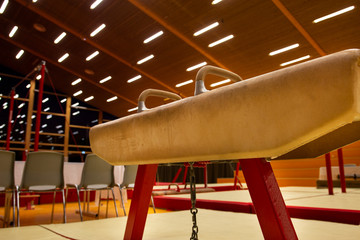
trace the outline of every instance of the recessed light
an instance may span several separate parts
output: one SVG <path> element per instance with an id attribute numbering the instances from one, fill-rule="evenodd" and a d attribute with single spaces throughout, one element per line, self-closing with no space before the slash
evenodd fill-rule
<path id="1" fill-rule="evenodd" d="M 295 48 L 299 47 L 299 44 L 297 43 L 277 50 L 270 52 L 269 55 L 272 56 L 276 55 L 283 52 L 288 51 Z"/>
<path id="2" fill-rule="evenodd" d="M 150 60 L 150 59 L 154 58 L 154 55 L 152 54 L 138 61 L 137 64 L 139 65 L 145 62 Z"/>
<path id="3" fill-rule="evenodd" d="M 59 43 L 66 35 L 65 31 L 64 33 L 63 31 L 54 41 L 55 44 Z"/>
<path id="4" fill-rule="evenodd" d="M 60 63 L 64 61 L 65 59 L 69 57 L 69 54 L 67 53 L 66 52 L 63 56 L 58 59 L 59 64 Z"/>
<path id="5" fill-rule="evenodd" d="M 209 25 L 208 26 L 203 28 L 199 30 L 192 35 L 196 36 L 201 35 L 201 34 L 214 28 L 218 26 L 219 24 L 220 23 L 217 22 L 213 23 Z"/>
<path id="6" fill-rule="evenodd" d="M 75 85 L 81 82 L 82 80 L 83 79 L 79 78 L 77 79 L 71 83 L 71 85 Z"/>
<path id="7" fill-rule="evenodd" d="M 90 7 L 90 9 L 94 9 L 104 0 L 98 0 L 94 1 L 94 2 Z"/>
<path id="8" fill-rule="evenodd" d="M 141 78 L 141 75 L 138 75 L 134 77 L 128 80 L 127 79 L 127 83 L 130 83 L 135 81 Z"/>
<path id="9" fill-rule="evenodd" d="M 143 41 L 144 45 L 145 44 L 155 39 L 163 34 L 163 31 L 160 31 L 156 33 Z"/>
<path id="10" fill-rule="evenodd" d="M 99 81 L 99 83 L 103 83 L 108 81 L 113 78 L 111 77 L 113 76 L 109 76 Z"/>
<path id="11" fill-rule="evenodd" d="M 204 62 L 197 64 L 186 69 L 186 71 L 191 71 L 206 65 L 207 63 L 208 62 Z"/>
<path id="12" fill-rule="evenodd" d="M 180 87 L 194 82 L 193 81 L 192 79 L 178 84 L 176 84 L 176 87 Z"/>
<path id="13" fill-rule="evenodd" d="M 14 26 L 10 32 L 9 35 L 10 38 L 12 38 L 18 29 L 18 26 Z"/>
<path id="14" fill-rule="evenodd" d="M 17 59 L 21 58 L 22 54 L 23 56 L 24 50 L 21 50 L 17 53 L 16 58 Z"/>
<path id="15" fill-rule="evenodd" d="M 90 55 L 86 58 L 86 61 L 89 61 L 99 54 L 99 51 L 96 51 Z"/>
<path id="16" fill-rule="evenodd" d="M 110 102 L 115 100 L 119 97 L 116 96 L 113 97 L 108 99 L 105 101 Z"/>
<path id="17" fill-rule="evenodd" d="M 319 18 L 314 20 L 313 23 L 317 23 L 339 15 L 343 14 L 352 10 L 356 7 L 355 6 L 351 6 L 346 8 L 335 12 Z"/>
<path id="18" fill-rule="evenodd" d="M 231 80 L 230 79 L 226 79 L 212 84 L 211 83 L 210 87 L 214 87 L 225 84 L 229 82 L 231 82 Z"/>
<path id="19" fill-rule="evenodd" d="M 100 26 L 93 31 L 90 35 L 92 37 L 93 37 L 98 34 L 101 30 L 102 30 L 107 26 L 105 24 L 101 24 Z"/>
<path id="20" fill-rule="evenodd" d="M 287 62 L 280 64 L 280 66 L 284 66 L 288 65 L 301 61 L 305 60 L 310 58 L 310 55 L 308 55 L 301 57 Z"/>
<path id="21" fill-rule="evenodd" d="M 220 44 L 233 38 L 234 36 L 235 35 L 230 35 L 226 37 L 225 37 L 214 42 L 209 44 L 208 47 L 213 47 Z"/>

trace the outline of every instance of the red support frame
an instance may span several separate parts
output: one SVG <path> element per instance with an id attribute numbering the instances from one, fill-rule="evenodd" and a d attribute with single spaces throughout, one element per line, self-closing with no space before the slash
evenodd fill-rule
<path id="1" fill-rule="evenodd" d="M 125 232 L 124 238 L 125 240 L 138 239 L 142 239 L 143 234 L 147 216 L 148 210 L 154 183 L 156 179 L 156 175 L 158 164 L 154 164 L 150 165 L 139 165 L 135 182 L 134 190 Z"/>
<path id="2" fill-rule="evenodd" d="M 6 150 L 9 150 L 10 148 L 10 140 L 12 129 L 12 119 L 13 115 L 14 103 L 15 90 L 13 88 L 11 91 L 10 98 L 11 96 L 10 103 L 9 113 L 8 120 L 7 134 L 6 143 Z"/>
<path id="3" fill-rule="evenodd" d="M 333 184 L 332 175 L 331 162 L 331 158 L 330 153 L 326 153 L 328 154 L 325 154 L 326 165 L 327 179 L 328 187 L 328 191 L 329 195 L 334 195 L 333 190 Z"/>
<path id="4" fill-rule="evenodd" d="M 339 171 L 341 187 L 342 193 L 346 193 L 346 186 L 345 177 L 344 168 L 343 153 L 342 148 L 338 148 L 340 149 L 337 149 L 338 159 Z"/>
<path id="5" fill-rule="evenodd" d="M 38 151 L 39 141 L 39 136 L 41 120 L 42 99 L 43 95 L 43 90 L 45 74 L 45 61 L 42 62 L 41 73 L 41 78 L 39 81 L 39 88 L 38 99 L 36 117 L 35 133 L 34 144 L 34 151 Z"/>
<path id="6" fill-rule="evenodd" d="M 256 213 L 265 239 L 278 239 L 276 240 L 284 239 L 288 240 L 293 239 L 298 239 L 281 193 L 270 163 L 259 157 L 258 159 L 241 159 L 240 162 L 245 179 L 249 190 Z"/>

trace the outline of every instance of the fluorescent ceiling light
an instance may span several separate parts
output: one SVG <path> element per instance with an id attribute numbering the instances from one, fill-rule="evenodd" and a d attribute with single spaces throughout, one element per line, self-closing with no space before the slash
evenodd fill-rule
<path id="1" fill-rule="evenodd" d="M 43 127 L 41 128 L 46 128 L 47 126 L 47 124 L 45 124 L 41 126 Z"/>
<path id="2" fill-rule="evenodd" d="M 65 31 L 64 33 L 63 31 L 54 41 L 55 44 L 59 43 L 66 35 Z"/>
<path id="3" fill-rule="evenodd" d="M 19 94 L 15 94 L 14 98 L 18 98 L 19 96 Z"/>
<path id="4" fill-rule="evenodd" d="M 130 83 L 135 81 L 141 78 L 141 75 L 138 75 L 134 77 L 128 80 L 127 79 L 127 83 Z"/>
<path id="5" fill-rule="evenodd" d="M 42 100 L 42 103 L 46 103 L 49 99 L 50 98 L 46 98 Z"/>
<path id="6" fill-rule="evenodd" d="M 90 55 L 86 58 L 86 61 L 89 61 L 99 54 L 99 51 L 96 51 Z"/>
<path id="7" fill-rule="evenodd" d="M 59 64 L 60 63 L 64 61 L 69 55 L 68 53 L 65 53 L 62 57 L 58 59 Z"/>
<path id="8" fill-rule="evenodd" d="M 188 84 L 193 83 L 193 80 L 189 80 L 178 84 L 176 84 L 176 87 L 180 87 Z"/>
<path id="9" fill-rule="evenodd" d="M 208 62 L 204 62 L 200 63 L 196 65 L 190 67 L 185 70 L 187 71 L 191 71 L 206 65 L 207 63 Z"/>
<path id="10" fill-rule="evenodd" d="M 137 64 L 139 65 L 155 57 L 154 56 L 153 54 L 150 55 L 138 61 Z"/>
<path id="11" fill-rule="evenodd" d="M 21 103 L 18 107 L 18 108 L 22 108 L 25 104 L 26 103 Z"/>
<path id="12" fill-rule="evenodd" d="M 73 94 L 73 96 L 77 96 L 82 94 L 83 92 L 84 91 L 81 90 L 77 91 L 77 92 Z"/>
<path id="13" fill-rule="evenodd" d="M 115 100 L 119 97 L 115 96 L 106 100 L 108 101 L 106 102 L 110 102 Z"/>
<path id="14" fill-rule="evenodd" d="M 129 109 L 128 108 L 128 112 L 132 112 L 138 110 L 138 107 L 133 108 Z"/>
<path id="15" fill-rule="evenodd" d="M 160 31 L 156 33 L 143 41 L 144 45 L 145 44 L 149 42 L 162 35 L 163 33 L 163 31 Z"/>
<path id="16" fill-rule="evenodd" d="M 52 115 L 47 115 L 46 117 L 47 119 L 51 119 L 52 117 Z"/>
<path id="17" fill-rule="evenodd" d="M 59 102 L 63 103 L 67 101 L 67 99 L 65 98 L 63 99 Z"/>
<path id="18" fill-rule="evenodd" d="M 62 130 L 59 130 L 58 133 L 61 134 L 65 131 Z"/>
<path id="19" fill-rule="evenodd" d="M 10 38 L 12 38 L 18 29 L 18 26 L 14 26 L 10 32 L 9 35 Z"/>
<path id="20" fill-rule="evenodd" d="M 73 104 L 70 106 L 75 107 L 79 105 L 79 102 Z"/>
<path id="21" fill-rule="evenodd" d="M 90 7 L 90 9 L 94 9 L 104 0 L 96 0 Z"/>
<path id="22" fill-rule="evenodd" d="M 84 99 L 86 100 L 83 101 L 87 102 L 95 98 L 93 97 L 95 96 L 90 96 Z"/>
<path id="23" fill-rule="evenodd" d="M 105 24 L 101 24 L 100 26 L 93 31 L 90 35 L 92 37 L 93 37 L 106 27 L 106 25 Z"/>
<path id="24" fill-rule="evenodd" d="M 83 79 L 79 78 L 77 79 L 71 83 L 71 85 L 75 85 L 81 82 L 82 80 Z"/>
<path id="25" fill-rule="evenodd" d="M 77 111 L 72 114 L 74 116 L 79 114 L 80 112 L 81 111 Z"/>
<path id="26" fill-rule="evenodd" d="M 36 76 L 36 79 L 39 80 L 41 79 L 41 75 L 40 74 Z"/>
<path id="27" fill-rule="evenodd" d="M 212 5 L 214 5 L 222 1 L 223 0 L 213 0 L 212 3 Z"/>
<path id="28" fill-rule="evenodd" d="M 269 55 L 272 56 L 276 55 L 283 52 L 288 51 L 295 48 L 299 47 L 299 44 L 297 43 L 277 50 L 270 52 Z"/>
<path id="29" fill-rule="evenodd" d="M 0 8 L 0 14 L 4 13 L 5 10 L 9 2 L 8 0 L 4 0 Z"/>
<path id="30" fill-rule="evenodd" d="M 33 114 L 31 118 L 32 119 L 36 118 L 35 114 L 34 116 Z"/>
<path id="31" fill-rule="evenodd" d="M 24 51 L 25 50 L 21 50 L 17 53 L 16 58 L 17 59 L 18 59 L 23 55 Z"/>
<path id="32" fill-rule="evenodd" d="M 50 107 L 48 107 L 44 109 L 44 112 L 46 112 L 50 110 Z"/>
<path id="33" fill-rule="evenodd" d="M 99 83 L 103 83 L 113 78 L 110 76 L 107 77 L 99 81 Z"/>
<path id="34" fill-rule="evenodd" d="M 72 135 L 76 135 L 80 132 L 76 131 L 72 133 L 74 134 Z"/>
<path id="35" fill-rule="evenodd" d="M 208 47 L 213 47 L 220 44 L 233 38 L 234 36 L 235 35 L 230 35 L 214 42 L 209 44 Z"/>
<path id="36" fill-rule="evenodd" d="M 58 129 L 62 128 L 62 125 L 58 125 L 57 124 L 56 129 Z"/>
<path id="37" fill-rule="evenodd" d="M 308 56 L 304 56 L 290 61 L 280 64 L 280 66 L 284 66 L 292 64 L 303 60 L 311 58 L 310 57 L 310 55 L 306 55 Z"/>
<path id="38" fill-rule="evenodd" d="M 210 87 L 214 87 L 227 83 L 231 81 L 230 79 L 226 79 L 212 84 L 211 83 Z"/>
<path id="39" fill-rule="evenodd" d="M 199 30 L 192 35 L 197 36 L 218 26 L 219 24 L 220 23 L 216 22 L 208 26 Z"/>
<path id="40" fill-rule="evenodd" d="M 38 1 L 36 0 L 32 0 L 33 3 L 36 3 Z"/>
<path id="41" fill-rule="evenodd" d="M 30 88 L 31 86 L 30 82 L 29 84 L 26 85 L 26 88 Z"/>
<path id="42" fill-rule="evenodd" d="M 351 6 L 346 8 L 335 12 L 319 18 L 314 20 L 313 23 L 317 23 L 339 15 L 350 11 L 354 9 L 355 7 L 356 6 Z"/>

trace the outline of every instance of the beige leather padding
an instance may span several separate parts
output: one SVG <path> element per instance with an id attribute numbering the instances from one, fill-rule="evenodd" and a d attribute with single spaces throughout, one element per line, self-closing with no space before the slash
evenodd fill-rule
<path id="1" fill-rule="evenodd" d="M 258 158 L 304 158 L 317 156 L 360 139 L 360 126 L 356 121 L 360 120 L 360 85 L 360 49 L 343 51 L 236 83 L 152 109 L 93 127 L 90 131 L 90 141 L 93 152 L 112 164 L 118 165 L 122 164 L 126 165 L 235 159 Z"/>

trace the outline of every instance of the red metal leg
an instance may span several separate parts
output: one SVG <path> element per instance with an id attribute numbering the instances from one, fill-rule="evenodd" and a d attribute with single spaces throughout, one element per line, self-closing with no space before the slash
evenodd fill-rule
<path id="1" fill-rule="evenodd" d="M 204 168 L 204 186 L 206 189 L 208 180 L 207 177 L 207 165 L 205 165 Z"/>
<path id="2" fill-rule="evenodd" d="M 138 168 L 136 180 L 128 218 L 125 232 L 124 239 L 128 240 L 133 239 L 142 239 L 143 234 L 148 211 L 150 201 L 154 182 L 156 178 L 156 174 L 158 165 L 156 163 L 151 165 L 139 165 Z"/>
<path id="3" fill-rule="evenodd" d="M 337 151 L 338 157 L 338 161 L 340 177 L 340 181 L 341 185 L 342 193 L 346 193 L 346 188 L 345 175 L 344 170 L 343 153 L 342 148 L 339 148 Z"/>
<path id="4" fill-rule="evenodd" d="M 188 166 L 185 166 L 185 168 L 183 178 L 182 184 L 185 184 L 186 182 L 186 178 L 188 170 Z"/>
<path id="5" fill-rule="evenodd" d="M 235 191 L 237 187 L 235 186 L 237 186 L 237 182 L 239 182 L 241 184 L 238 180 L 238 176 L 240 165 L 240 161 L 239 161 L 236 166 L 236 170 L 234 178 L 234 189 Z"/>
<path id="6" fill-rule="evenodd" d="M 41 115 L 43 90 L 45 73 L 45 61 L 42 62 L 41 74 L 41 78 L 39 81 L 39 88 L 38 99 L 36 117 L 35 134 L 34 143 L 34 151 L 38 151 L 39 141 L 39 136 L 41 120 Z"/>
<path id="7" fill-rule="evenodd" d="M 7 131 L 6 146 L 6 150 L 9 150 L 10 148 L 10 140 L 12 129 L 12 120 L 14 105 L 14 101 L 15 91 L 13 88 L 11 91 L 10 108 L 9 108 L 8 125 Z"/>
<path id="8" fill-rule="evenodd" d="M 327 179 L 328 187 L 328 191 L 329 195 L 333 195 L 334 194 L 333 191 L 333 182 L 332 177 L 331 162 L 331 158 L 330 153 L 326 153 L 328 154 L 325 154 L 326 163 Z"/>
<path id="9" fill-rule="evenodd" d="M 279 188 L 270 163 L 263 159 L 241 159 L 240 161 L 245 179 L 250 193 L 257 216 L 265 239 L 278 239 L 276 240 L 285 239 L 287 240 L 292 239 L 298 239 L 292 223 L 286 208 L 286 206 Z"/>
<path id="10" fill-rule="evenodd" d="M 175 183 L 180 174 L 182 170 L 182 166 L 181 168 L 180 166 L 176 174 L 171 183 Z"/>

